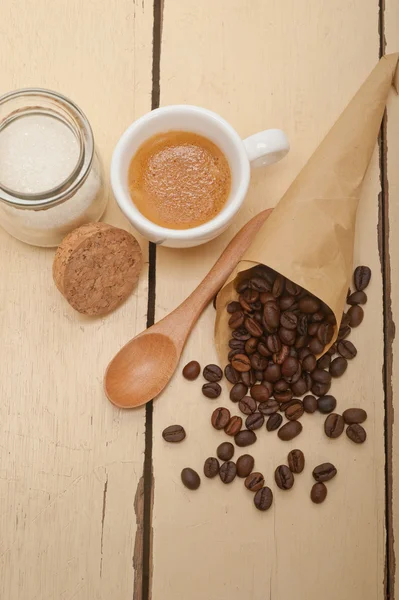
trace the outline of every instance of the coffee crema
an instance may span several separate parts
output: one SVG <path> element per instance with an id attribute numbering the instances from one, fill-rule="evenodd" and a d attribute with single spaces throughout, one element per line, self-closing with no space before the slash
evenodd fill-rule
<path id="1" fill-rule="evenodd" d="M 160 226 L 172 229 L 189 229 L 205 223 L 214 218 L 223 208 L 229 195 L 231 187 L 231 173 L 228 161 L 218 146 L 203 136 L 185 131 L 170 131 L 153 136 L 142 145 L 131 160 L 128 178 L 130 195 L 138 210 L 148 219 Z"/>

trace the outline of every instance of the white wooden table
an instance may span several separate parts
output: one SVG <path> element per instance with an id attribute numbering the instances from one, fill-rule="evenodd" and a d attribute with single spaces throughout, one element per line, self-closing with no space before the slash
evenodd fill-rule
<path id="1" fill-rule="evenodd" d="M 188 465 L 201 471 L 204 458 L 213 454 L 221 436 L 208 425 L 211 411 L 218 403 L 202 398 L 199 382 L 190 385 L 178 373 L 160 400 L 142 410 L 120 411 L 107 402 L 102 391 L 103 368 L 122 344 L 153 320 L 164 316 L 192 290 L 239 227 L 261 209 L 276 203 L 383 52 L 398 51 L 399 0 L 153 0 L 44 0 L 2 0 L 0 23 L 0 93 L 24 86 L 49 87 L 72 97 L 88 115 L 107 170 L 112 150 L 122 131 L 136 118 L 160 104 L 193 103 L 218 111 L 244 136 L 271 126 L 285 129 L 293 149 L 282 163 L 255 173 L 244 209 L 225 235 L 198 250 L 151 249 L 138 238 L 148 258 L 136 293 L 113 315 L 96 321 L 80 317 L 62 300 L 51 279 L 52 250 L 29 248 L 0 231 L 0 600 L 258 600 L 380 600 L 399 597 L 399 586 L 395 579 L 395 530 L 398 539 L 398 499 L 399 423 L 394 421 L 394 398 L 399 379 L 394 321 L 399 310 L 399 272 L 396 266 L 399 249 L 399 101 L 391 96 L 380 142 L 367 175 L 358 216 L 355 262 L 371 266 L 373 273 L 364 323 L 351 337 L 360 350 L 347 376 L 333 386 L 342 410 L 360 401 L 369 413 L 367 443 L 357 449 L 345 439 L 329 441 L 322 435 L 322 415 L 304 418 L 307 432 L 299 441 L 284 445 L 277 437 L 264 436 L 253 449 L 257 464 L 271 484 L 274 469 L 298 443 L 305 453 L 309 467 L 290 493 L 276 491 L 273 510 L 258 514 L 240 481 L 228 486 L 206 480 L 196 494 L 188 492 L 180 483 L 180 469 Z M 209 307 L 189 340 L 182 362 L 197 358 L 203 365 L 217 359 L 212 340 L 214 309 Z M 332 459 L 340 473 L 329 487 L 328 501 L 318 508 L 310 503 L 311 466 Z M 159 432 L 174 421 L 185 425 L 189 435 L 183 446 L 167 448 Z M 111 197 L 105 221 L 128 228 Z"/>

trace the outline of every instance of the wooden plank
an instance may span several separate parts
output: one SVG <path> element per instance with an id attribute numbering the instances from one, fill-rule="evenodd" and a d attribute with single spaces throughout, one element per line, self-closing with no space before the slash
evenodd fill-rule
<path id="1" fill-rule="evenodd" d="M 1 386 L 0 419 L 2 431 L 0 445 L 0 598 L 12 600 L 81 600 L 105 598 L 132 599 L 134 586 L 140 588 L 140 573 L 134 573 L 133 561 L 136 527 L 134 508 L 135 493 L 143 470 L 144 432 L 144 410 L 123 413 L 107 402 L 102 390 L 102 379 L 106 363 L 128 338 L 145 327 L 147 306 L 147 268 L 143 272 L 138 288 L 125 305 L 107 318 L 88 320 L 73 312 L 55 289 L 51 276 L 52 250 L 35 249 L 20 243 L 0 231 L 0 316 L 1 346 L 0 374 Z M 150 109 L 151 81 L 152 4 L 150 0 L 101 0 L 85 2 L 78 0 L 38 1 L 34 3 L 6 0 L 2 3 L 0 31 L 0 92 L 31 85 L 59 90 L 74 99 L 87 114 L 91 122 L 107 175 L 112 150 L 120 134 L 138 116 Z M 126 228 L 127 224 L 111 199 L 106 221 Z M 146 255 L 147 243 L 141 240 Z"/>
<path id="2" fill-rule="evenodd" d="M 386 380 L 387 424 L 387 450 L 388 504 L 387 508 L 388 542 L 388 557 L 387 588 L 391 598 L 399 597 L 399 583 L 397 575 L 395 557 L 398 553 L 397 541 L 399 537 L 399 483 L 398 478 L 399 448 L 399 423 L 395 416 L 394 400 L 399 388 L 399 341 L 395 333 L 395 325 L 398 321 L 399 303 L 399 275 L 396 263 L 399 243 L 395 234 L 399 224 L 399 175 L 397 167 L 397 158 L 399 150 L 399 106 L 397 98 L 392 97 L 388 103 L 386 127 L 384 133 L 383 171 L 384 193 L 382 200 L 381 230 L 382 246 L 384 252 L 383 261 L 385 272 L 385 319 L 386 351 L 385 374 Z M 397 51 L 397 45 L 399 26 L 399 7 L 396 1 L 386 0 L 383 12 L 381 13 L 386 53 Z"/>
<path id="3" fill-rule="evenodd" d="M 355 448 L 345 436 L 333 442 L 324 437 L 322 415 L 305 416 L 303 436 L 291 443 L 282 443 L 276 436 L 262 432 L 253 451 L 257 466 L 275 492 L 275 505 L 269 513 L 259 514 L 252 505 L 252 498 L 238 479 L 229 487 L 216 480 L 204 480 L 198 492 L 187 492 L 180 483 L 180 470 L 186 465 L 201 471 L 205 457 L 215 454 L 216 445 L 227 438 L 209 427 L 210 412 L 220 403 L 233 408 L 225 391 L 219 402 L 207 400 L 201 394 L 201 381 L 186 383 L 178 372 L 168 389 L 154 405 L 153 426 L 154 499 L 153 514 L 153 600 L 170 597 L 198 600 L 272 599 L 325 600 L 378 600 L 384 597 L 384 417 L 382 372 L 383 356 L 382 287 L 377 235 L 379 179 L 378 154 L 376 150 L 367 176 L 359 214 L 355 254 L 356 263 L 368 264 L 374 270 L 364 325 L 351 336 L 360 353 L 342 381 L 333 382 L 341 411 L 353 405 L 363 405 L 369 413 L 367 444 Z M 376 0 L 336 0 L 328 3 L 264 0 L 185 1 L 170 0 L 165 4 L 161 66 L 161 105 L 184 102 L 202 105 L 223 114 L 244 137 L 266 127 L 283 127 L 292 142 L 291 154 L 280 164 L 253 174 L 252 185 L 244 208 L 227 234 L 206 246 L 186 251 L 158 248 L 157 257 L 156 319 L 163 317 L 195 287 L 235 231 L 254 214 L 277 201 L 377 61 L 379 44 Z M 181 364 L 196 358 L 204 365 L 217 360 L 212 339 L 214 309 L 209 307 L 190 338 Z M 289 493 L 276 490 L 273 479 L 274 468 L 285 461 L 289 449 L 300 446 L 307 457 L 306 473 L 297 477 L 295 488 Z M 330 484 L 328 501 L 318 508 L 309 501 L 312 467 L 327 460 L 336 463 L 340 475 Z M 159 434 L 165 426 L 179 421 L 186 429 L 189 437 L 179 447 L 166 445 Z"/>

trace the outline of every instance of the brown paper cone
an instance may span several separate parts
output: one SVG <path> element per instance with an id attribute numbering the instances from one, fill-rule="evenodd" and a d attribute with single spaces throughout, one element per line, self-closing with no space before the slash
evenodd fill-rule
<path id="1" fill-rule="evenodd" d="M 234 281 L 244 271 L 258 264 L 265 264 L 312 293 L 327 304 L 333 310 L 339 326 L 352 274 L 355 222 L 361 187 L 376 143 L 388 95 L 396 70 L 399 54 L 391 54 L 381 59 L 292 184 L 257 235 L 253 243 L 218 296 L 215 332 L 215 342 L 222 363 L 226 361 L 230 334 L 226 305 L 235 298 Z"/>

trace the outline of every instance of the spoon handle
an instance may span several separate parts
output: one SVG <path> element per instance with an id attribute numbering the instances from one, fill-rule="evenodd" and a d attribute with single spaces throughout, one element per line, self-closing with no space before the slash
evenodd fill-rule
<path id="1" fill-rule="evenodd" d="M 234 236 L 217 261 L 203 280 L 185 301 L 178 306 L 173 312 L 175 319 L 173 319 L 173 330 L 169 332 L 173 334 L 173 338 L 183 347 L 186 340 L 193 327 L 206 306 L 210 301 L 218 292 L 234 269 L 245 252 L 250 246 L 254 238 L 267 218 L 271 215 L 272 209 L 268 209 L 261 212 L 254 217 L 240 229 L 238 233 Z M 166 332 L 167 327 L 163 330 Z"/>

